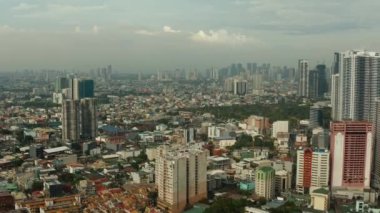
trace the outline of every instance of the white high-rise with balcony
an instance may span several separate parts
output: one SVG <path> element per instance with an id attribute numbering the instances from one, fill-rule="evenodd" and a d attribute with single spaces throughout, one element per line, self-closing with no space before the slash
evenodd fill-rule
<path id="1" fill-rule="evenodd" d="M 344 120 L 346 119 L 373 121 L 375 110 L 375 99 L 380 96 L 380 53 L 367 51 L 345 51 L 347 52 L 335 53 L 339 55 L 337 63 L 337 67 L 338 73 L 332 77 L 332 85 L 331 90 L 333 120 Z"/>
<path id="2" fill-rule="evenodd" d="M 183 212 L 186 207 L 199 201 L 207 198 L 207 150 L 190 147 L 171 147 L 163 146 L 158 148 L 158 155 L 156 158 L 156 168 L 155 172 L 156 178 L 156 185 L 158 189 L 158 205 L 160 208 L 169 210 L 169 212 L 175 213 Z"/>

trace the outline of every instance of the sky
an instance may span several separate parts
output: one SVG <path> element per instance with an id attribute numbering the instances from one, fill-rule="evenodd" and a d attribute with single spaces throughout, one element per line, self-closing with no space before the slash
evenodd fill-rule
<path id="1" fill-rule="evenodd" d="M 22 0 L 0 0 L 0 70 L 5 71 L 24 69 L 72 69 L 87 70 L 111 64 L 116 70 L 128 72 L 139 72 L 160 70 L 185 69 L 204 69 L 212 67 L 220 68 L 232 63 L 245 62 L 269 63 L 276 65 L 296 67 L 297 60 L 303 58 L 310 60 L 311 64 L 324 63 L 330 65 L 333 57 L 333 52 L 354 49 L 380 50 L 380 25 L 379 0 L 203 0 Z"/>

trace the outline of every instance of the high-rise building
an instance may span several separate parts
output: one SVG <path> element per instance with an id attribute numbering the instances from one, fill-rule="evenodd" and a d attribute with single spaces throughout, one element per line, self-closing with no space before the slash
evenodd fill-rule
<path id="1" fill-rule="evenodd" d="M 80 132 L 80 113 L 79 102 L 80 101 L 67 99 L 63 101 L 62 106 L 62 137 L 63 141 L 75 141 L 79 140 Z"/>
<path id="2" fill-rule="evenodd" d="M 308 89 L 308 96 L 306 97 L 313 98 L 319 98 L 319 74 L 318 70 L 310 70 L 309 73 L 308 86 L 307 91 Z"/>
<path id="3" fill-rule="evenodd" d="M 377 99 L 376 100 L 376 105 L 375 116 L 373 124 L 374 134 L 374 151 L 375 149 L 374 157 L 374 161 L 372 182 L 371 185 L 375 188 L 380 189 L 380 98 L 379 98 Z"/>
<path id="4" fill-rule="evenodd" d="M 331 116 L 332 120 L 341 120 L 341 116 L 340 112 L 342 111 L 342 106 L 340 105 L 340 101 L 341 97 L 338 93 L 339 89 L 339 74 L 333 74 L 331 78 L 331 108 L 332 106 Z"/>
<path id="5" fill-rule="evenodd" d="M 316 188 L 324 186 L 328 186 L 329 174 L 329 157 L 330 155 L 328 151 L 324 150 L 315 149 L 314 152 L 310 147 L 305 149 L 297 151 L 297 162 L 296 185 L 296 189 L 298 193 L 308 193 L 311 187 Z"/>
<path id="6" fill-rule="evenodd" d="M 274 198 L 275 194 L 275 180 L 276 182 L 275 174 L 275 170 L 271 167 L 262 167 L 256 170 L 255 179 L 255 192 L 258 197 L 263 197 L 266 199 L 270 199 Z"/>
<path id="7" fill-rule="evenodd" d="M 291 185 L 291 176 L 289 172 L 285 170 L 278 170 L 280 171 L 275 171 L 275 194 L 279 196 L 284 192 L 288 191 L 290 189 Z"/>
<path id="8" fill-rule="evenodd" d="M 187 128 L 183 130 L 183 134 L 184 142 L 186 143 L 190 143 L 195 142 L 196 133 L 196 129 L 191 127 L 192 128 Z"/>
<path id="9" fill-rule="evenodd" d="M 373 133 L 372 124 L 368 122 L 352 121 L 345 121 L 343 122 L 333 122 L 331 126 L 331 138 L 330 142 L 331 150 L 331 177 L 330 184 L 334 195 L 334 190 L 354 189 L 359 190 L 369 189 L 370 185 L 373 148 Z"/>
<path id="10" fill-rule="evenodd" d="M 316 67 L 316 71 L 318 72 L 318 88 L 317 97 L 322 98 L 320 97 L 324 97 L 325 93 L 329 92 L 328 91 L 327 71 L 326 65 L 322 64 L 318 64 Z"/>
<path id="11" fill-rule="evenodd" d="M 81 126 L 80 124 L 81 130 L 81 137 L 85 139 L 95 139 L 96 135 L 97 128 L 96 109 L 96 100 L 93 98 L 85 98 L 80 100 L 81 118 Z"/>
<path id="12" fill-rule="evenodd" d="M 234 94 L 237 95 L 238 95 L 242 96 L 246 94 L 247 90 L 247 82 L 248 81 L 244 80 L 235 79 L 234 82 Z"/>
<path id="13" fill-rule="evenodd" d="M 309 124 L 310 128 L 315 128 L 321 126 L 322 126 L 323 118 L 323 112 L 321 107 L 317 106 L 312 106 L 311 108 L 310 106 L 309 117 Z"/>
<path id="14" fill-rule="evenodd" d="M 156 185 L 158 189 L 158 206 L 163 209 L 167 209 L 169 212 L 176 213 L 183 212 L 186 207 L 195 203 L 203 199 L 207 198 L 207 151 L 202 149 L 189 147 L 179 148 L 161 146 L 158 150 L 156 161 L 156 168 L 155 173 L 156 181 Z"/>
<path id="15" fill-rule="evenodd" d="M 79 79 L 77 78 L 71 78 L 69 81 L 69 89 L 67 99 L 78 100 L 79 100 Z"/>
<path id="16" fill-rule="evenodd" d="M 332 76 L 334 74 L 338 74 L 340 69 L 341 65 L 340 63 L 342 62 L 340 58 L 341 58 L 341 53 L 337 52 L 335 52 L 334 55 L 334 59 L 331 72 Z"/>
<path id="17" fill-rule="evenodd" d="M 302 59 L 298 61 L 299 82 L 299 86 L 298 95 L 302 97 L 308 97 L 309 93 L 308 89 L 309 87 L 309 62 L 306 60 Z"/>
<path id="18" fill-rule="evenodd" d="M 79 81 L 79 98 L 93 98 L 94 96 L 94 81 L 90 79 L 83 79 Z"/>
<path id="19" fill-rule="evenodd" d="M 380 79 L 379 75 L 380 71 L 380 54 L 376 52 L 362 51 L 347 51 L 335 55 L 335 57 L 340 60 L 336 63 L 339 70 L 339 83 L 332 82 L 336 84 L 332 86 L 332 97 L 334 97 L 334 104 L 332 101 L 334 119 L 339 120 L 343 120 L 347 119 L 356 120 L 373 121 L 375 110 L 375 99 L 380 96 Z M 333 82 L 337 80 L 333 78 Z M 336 97 L 339 97 L 337 102 Z"/>
<path id="20" fill-rule="evenodd" d="M 90 79 L 86 79 L 72 78 L 69 82 L 69 95 L 67 98 L 69 99 L 78 100 L 82 98 L 93 98 L 94 96 L 94 81 Z"/>
<path id="21" fill-rule="evenodd" d="M 57 77 L 55 84 L 55 92 L 58 93 L 62 93 L 62 89 L 68 88 L 69 86 L 69 80 L 65 77 Z"/>

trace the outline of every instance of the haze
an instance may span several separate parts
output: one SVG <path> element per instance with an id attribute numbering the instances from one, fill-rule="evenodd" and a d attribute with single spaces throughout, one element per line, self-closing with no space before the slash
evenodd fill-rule
<path id="1" fill-rule="evenodd" d="M 160 0 L 110 0 L 106 1 L 94 0 L 48 0 L 20 1 L 0 0 L 0 71 L 9 71 L 28 68 L 39 69 L 49 68 L 68 69 L 82 69 L 86 70 L 105 64 L 111 64 L 120 71 L 132 72 L 141 71 L 153 71 L 160 69 L 221 67 L 234 62 L 267 62 L 295 67 L 299 58 L 313 58 L 314 63 L 323 62 L 330 64 L 333 52 L 349 49 L 364 49 L 379 50 L 380 42 L 378 38 L 380 31 L 378 7 L 380 9 L 380 1 L 374 0 L 355 1 L 351 0 L 337 0 L 333 1 L 321 0 Z"/>

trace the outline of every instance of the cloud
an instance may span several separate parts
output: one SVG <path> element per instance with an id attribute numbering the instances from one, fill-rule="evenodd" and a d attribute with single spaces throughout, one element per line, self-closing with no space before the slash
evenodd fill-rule
<path id="1" fill-rule="evenodd" d="M 77 13 L 89 11 L 97 11 L 107 9 L 107 6 L 105 5 L 96 5 L 82 6 L 78 5 L 60 4 L 50 4 L 46 6 L 49 11 L 52 11 L 60 13 Z"/>
<path id="2" fill-rule="evenodd" d="M 136 30 L 135 33 L 141 35 L 152 36 L 157 35 L 157 32 L 145 30 Z"/>
<path id="3" fill-rule="evenodd" d="M 104 4 L 100 5 L 83 5 L 61 4 L 48 4 L 43 6 L 35 7 L 40 9 L 39 10 L 35 10 L 28 12 L 26 12 L 26 8 L 31 8 L 28 10 L 32 10 L 32 5 L 28 5 L 25 4 L 19 8 L 25 8 L 25 13 L 19 13 L 15 15 L 16 17 L 31 18 L 51 18 L 62 17 L 60 16 L 66 17 L 70 15 L 79 14 L 81 15 L 89 13 L 97 12 L 108 9 L 108 6 Z M 17 9 L 20 10 L 21 12 L 21 9 Z"/>
<path id="4" fill-rule="evenodd" d="M 74 32 L 79 33 L 81 32 L 81 27 L 80 26 L 76 26 L 74 29 Z"/>
<path id="5" fill-rule="evenodd" d="M 97 34 L 99 31 L 100 30 L 98 26 L 96 25 L 95 24 L 92 28 L 92 32 L 95 34 Z"/>
<path id="6" fill-rule="evenodd" d="M 212 43 L 227 44 L 239 44 L 248 42 L 250 40 L 246 35 L 234 33 L 230 33 L 226 30 L 223 29 L 215 31 L 214 30 L 210 30 L 207 32 L 201 30 L 191 36 L 191 39 L 196 42 Z"/>
<path id="7" fill-rule="evenodd" d="M 169 26 L 164 26 L 163 28 L 163 32 L 168 33 L 180 33 L 181 31 L 180 30 L 176 30 L 172 28 Z"/>
<path id="8" fill-rule="evenodd" d="M 38 8 L 37 7 L 37 5 L 29 4 L 25 3 L 21 3 L 16 6 L 12 8 L 12 10 L 19 11 L 26 11 L 34 9 Z"/>
<path id="9" fill-rule="evenodd" d="M 19 28 L 15 28 L 8 25 L 0 25 L 0 34 L 13 33 L 15 33 L 26 32 L 27 30 Z"/>

